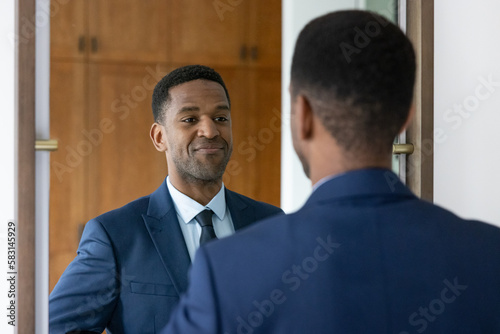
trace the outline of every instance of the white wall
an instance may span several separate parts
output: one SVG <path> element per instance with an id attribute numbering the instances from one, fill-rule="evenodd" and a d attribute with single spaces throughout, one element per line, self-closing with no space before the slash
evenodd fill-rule
<path id="1" fill-rule="evenodd" d="M 15 29 L 15 0 L 1 0 L 0 5 L 0 89 L 2 98 L 0 100 L 1 119 L 0 124 L 1 161 L 0 166 L 0 306 L 1 310 L 0 333 L 15 333 L 14 327 L 8 324 L 10 311 L 6 309 L 14 298 L 9 298 L 10 284 L 7 280 L 11 275 L 7 272 L 17 272 L 17 267 L 12 270 L 8 266 L 8 223 L 14 221 L 15 215 L 15 153 L 15 135 L 14 131 L 15 127 L 15 49 L 12 39 Z M 16 326 L 18 317 L 17 301 L 16 304 Z"/>
<path id="2" fill-rule="evenodd" d="M 293 149 L 290 130 L 290 99 L 288 91 L 290 80 L 290 73 L 291 63 L 295 42 L 301 29 L 311 20 L 314 18 L 332 11 L 349 8 L 359 8 L 361 1 L 353 0 L 317 0 L 313 1 L 305 0 L 283 0 L 282 5 L 282 122 L 282 144 L 281 177 L 281 208 L 287 213 L 297 210 L 303 205 L 310 194 L 312 189 L 311 184 L 305 175 L 301 165 Z"/>
<path id="3" fill-rule="evenodd" d="M 500 176 L 499 172 L 500 162 L 500 22 L 500 1 L 494 0 L 459 1 L 455 0 L 435 0 L 435 52 L 434 65 L 435 73 L 434 110 L 435 114 L 434 201 L 464 217 L 484 220 L 500 225 Z"/>
<path id="4" fill-rule="evenodd" d="M 314 18 L 332 11 L 347 9 L 359 9 L 370 8 L 393 19 L 396 0 L 316 0 L 312 1 L 306 0 L 283 0 L 282 5 L 282 84 L 282 144 L 281 177 L 281 207 L 287 213 L 295 211 L 301 207 L 309 196 L 312 188 L 293 149 L 290 130 L 290 99 L 288 91 L 290 80 L 290 70 L 294 46 L 299 33 L 305 25 Z"/>

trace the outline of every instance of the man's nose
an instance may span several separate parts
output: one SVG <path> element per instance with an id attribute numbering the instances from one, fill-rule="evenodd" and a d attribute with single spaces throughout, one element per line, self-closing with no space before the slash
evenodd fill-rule
<path id="1" fill-rule="evenodd" d="M 200 120 L 199 125 L 198 132 L 198 136 L 203 137 L 205 137 L 209 139 L 213 138 L 219 135 L 219 132 L 216 125 L 214 120 L 208 117 L 205 117 Z"/>

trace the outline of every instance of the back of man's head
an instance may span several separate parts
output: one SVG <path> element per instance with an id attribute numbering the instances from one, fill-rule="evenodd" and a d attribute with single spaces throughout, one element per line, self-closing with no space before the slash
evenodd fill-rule
<path id="1" fill-rule="evenodd" d="M 223 88 L 230 104 L 230 100 L 228 92 L 223 80 L 219 73 L 209 67 L 201 65 L 188 65 L 176 69 L 164 76 L 157 84 L 153 92 L 152 101 L 152 109 L 155 122 L 160 123 L 163 116 L 164 109 L 168 105 L 170 98 L 169 92 L 170 88 L 177 86 L 184 83 L 199 79 L 213 81 L 219 83 Z"/>
<path id="2" fill-rule="evenodd" d="M 370 12 L 352 10 L 334 12 L 315 19 L 307 24 L 298 37 L 294 53 L 291 71 L 292 98 L 303 94 L 310 102 L 314 113 L 337 142 L 346 152 L 368 154 L 387 154 L 393 140 L 406 121 L 412 100 L 415 75 L 415 55 L 410 41 L 398 27 L 379 15 Z"/>

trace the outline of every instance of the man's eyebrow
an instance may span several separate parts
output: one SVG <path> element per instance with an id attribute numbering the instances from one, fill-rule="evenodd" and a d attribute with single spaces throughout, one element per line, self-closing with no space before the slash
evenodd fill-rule
<path id="1" fill-rule="evenodd" d="M 177 111 L 177 114 L 187 113 L 192 112 L 196 112 L 200 111 L 200 108 L 197 106 L 185 106 L 183 107 Z M 218 111 L 230 111 L 230 110 L 229 106 L 225 104 L 220 104 L 222 105 L 218 105 L 214 108 Z"/>
<path id="2" fill-rule="evenodd" d="M 196 106 L 186 106 L 184 107 L 183 107 L 177 111 L 177 114 L 189 112 L 198 111 L 200 110 L 200 108 Z"/>
<path id="3" fill-rule="evenodd" d="M 224 104 L 225 105 L 219 105 L 215 108 L 218 110 L 222 110 L 229 111 L 230 109 L 228 105 Z"/>

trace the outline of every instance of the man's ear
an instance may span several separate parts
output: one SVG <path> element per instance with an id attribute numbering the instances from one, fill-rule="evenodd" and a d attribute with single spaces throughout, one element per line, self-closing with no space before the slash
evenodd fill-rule
<path id="1" fill-rule="evenodd" d="M 164 152 L 167 150 L 166 137 L 166 132 L 164 127 L 158 123 L 154 122 L 150 130 L 150 137 L 152 140 L 153 144 L 158 151 L 160 152 Z"/>
<path id="2" fill-rule="evenodd" d="M 399 132 L 399 134 L 406 130 L 409 125 L 411 122 L 414 116 L 416 111 L 416 107 L 414 103 L 412 103 L 408 114 L 407 119 L 402 127 Z"/>
<path id="3" fill-rule="evenodd" d="M 296 101 L 296 110 L 295 108 L 296 116 L 296 129 L 298 130 L 297 134 L 300 139 L 308 139 L 312 136 L 314 128 L 313 114 L 312 108 L 310 102 L 306 96 L 302 95 L 298 95 Z"/>

